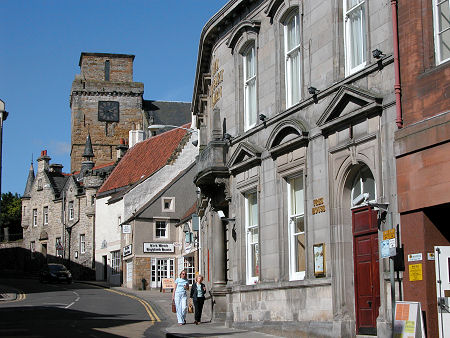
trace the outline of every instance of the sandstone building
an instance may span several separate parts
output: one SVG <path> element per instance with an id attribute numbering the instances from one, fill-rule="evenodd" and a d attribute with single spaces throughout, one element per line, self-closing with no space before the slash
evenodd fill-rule
<path id="1" fill-rule="evenodd" d="M 345 337 L 368 333 L 390 336 L 391 314 L 387 260 L 380 259 L 378 248 L 379 230 L 386 230 L 399 222 L 396 199 L 396 176 L 393 147 L 396 115 L 392 8 L 388 2 L 360 0 L 351 1 L 301 0 L 231 0 L 207 22 L 201 33 L 192 105 L 200 133 L 200 150 L 195 181 L 201 192 L 199 207 L 202 256 L 199 272 L 212 277 L 209 283 L 214 299 L 213 318 L 231 325 L 281 331 L 294 335 Z M 375 205 L 387 205 L 387 213 L 376 210 Z"/>

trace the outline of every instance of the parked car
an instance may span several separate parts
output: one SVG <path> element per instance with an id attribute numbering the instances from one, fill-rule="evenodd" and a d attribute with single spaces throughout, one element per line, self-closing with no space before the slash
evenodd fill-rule
<path id="1" fill-rule="evenodd" d="M 39 278 L 40 282 L 65 282 L 69 284 L 72 282 L 72 276 L 70 271 L 62 264 L 48 264 L 40 271 Z"/>

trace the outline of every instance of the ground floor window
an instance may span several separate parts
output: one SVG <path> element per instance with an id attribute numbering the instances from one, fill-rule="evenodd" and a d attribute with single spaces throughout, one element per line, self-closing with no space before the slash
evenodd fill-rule
<path id="1" fill-rule="evenodd" d="M 246 235 L 246 247 L 247 255 L 246 260 L 247 280 L 247 284 L 253 284 L 258 281 L 259 271 L 259 237 L 258 214 L 258 207 L 257 196 L 256 192 L 246 194 L 245 199 L 245 213 Z"/>
<path id="2" fill-rule="evenodd" d="M 120 250 L 111 252 L 111 273 L 112 275 L 116 275 L 120 274 Z"/>
<path id="3" fill-rule="evenodd" d="M 154 288 L 161 287 L 161 283 L 163 278 L 174 278 L 175 272 L 175 263 L 173 258 L 166 259 L 152 258 L 151 261 L 151 287 Z"/>
<path id="4" fill-rule="evenodd" d="M 184 269 L 186 270 L 187 274 L 187 278 L 189 282 L 189 284 L 193 284 L 195 281 L 195 274 L 194 257 L 184 257 Z"/>

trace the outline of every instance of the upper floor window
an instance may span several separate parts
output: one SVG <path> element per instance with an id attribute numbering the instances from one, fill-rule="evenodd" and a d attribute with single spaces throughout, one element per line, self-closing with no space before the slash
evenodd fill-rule
<path id="1" fill-rule="evenodd" d="M 110 60 L 106 60 L 105 63 L 105 70 L 104 68 L 105 74 L 105 81 L 110 81 Z"/>
<path id="2" fill-rule="evenodd" d="M 167 225 L 165 221 L 156 221 L 155 228 L 155 237 L 158 238 L 167 238 Z"/>
<path id="3" fill-rule="evenodd" d="M 361 70 L 366 64 L 366 25 L 365 0 L 343 0 L 344 4 L 343 8 L 344 18 L 345 51 L 346 75 L 350 75 L 357 71 Z"/>
<path id="4" fill-rule="evenodd" d="M 68 206 L 69 212 L 69 220 L 73 220 L 74 218 L 74 205 L 73 201 L 70 201 L 69 204 L 69 208 Z"/>
<path id="5" fill-rule="evenodd" d="M 43 223 L 44 225 L 48 225 L 48 206 L 45 206 L 43 209 Z"/>
<path id="6" fill-rule="evenodd" d="M 38 185 L 37 189 L 40 190 L 44 189 L 43 188 L 43 182 L 41 178 L 39 179 L 38 180 Z"/>
<path id="7" fill-rule="evenodd" d="M 37 221 L 38 223 L 37 218 L 37 209 L 33 209 L 33 226 L 37 226 Z"/>
<path id="8" fill-rule="evenodd" d="M 287 18 L 285 25 L 284 31 L 285 43 L 286 76 L 286 96 L 287 108 L 291 107 L 299 102 L 301 98 L 301 77 L 300 73 L 301 69 L 300 38 L 300 33 L 299 14 L 297 10 Z"/>
<path id="9" fill-rule="evenodd" d="M 244 120 L 245 130 L 249 129 L 256 125 L 257 117 L 257 103 L 256 80 L 256 65 L 255 44 L 250 45 L 243 54 L 243 63 L 244 85 Z"/>
<path id="10" fill-rule="evenodd" d="M 297 177 L 289 179 L 288 184 L 288 214 L 289 254 L 289 275 L 291 280 L 303 279 L 305 276 L 306 262 L 306 246 L 305 229 L 304 206 L 304 197 L 303 176 L 297 176 Z"/>
<path id="11" fill-rule="evenodd" d="M 175 198 L 172 197 L 162 198 L 162 211 L 166 212 L 175 211 Z"/>
<path id="12" fill-rule="evenodd" d="M 246 258 L 247 284 L 253 284 L 258 281 L 259 271 L 259 237 L 258 214 L 258 208 L 257 195 L 255 191 L 254 193 L 250 193 L 245 196 L 245 215 L 246 237 Z"/>
<path id="13" fill-rule="evenodd" d="M 436 61 L 437 64 L 440 64 L 449 60 L 450 60 L 450 0 L 433 0 L 434 33 L 435 37 Z"/>
<path id="14" fill-rule="evenodd" d="M 86 245 L 85 238 L 85 234 L 80 234 L 80 253 L 83 254 L 86 252 Z"/>

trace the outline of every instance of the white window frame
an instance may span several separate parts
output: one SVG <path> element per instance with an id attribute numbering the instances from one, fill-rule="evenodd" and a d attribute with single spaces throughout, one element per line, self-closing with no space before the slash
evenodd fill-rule
<path id="1" fill-rule="evenodd" d="M 121 259 L 120 250 L 116 250 L 111 252 L 111 275 L 119 275 L 120 273 L 120 265 Z"/>
<path id="2" fill-rule="evenodd" d="M 301 88 L 302 88 L 301 65 L 301 39 L 300 20 L 300 16 L 297 8 L 293 13 L 291 13 L 285 21 L 284 28 L 284 34 L 285 68 L 285 77 L 286 99 L 286 108 L 292 107 L 294 105 L 300 102 L 302 98 L 302 93 Z M 293 57 L 298 54 L 299 63 L 298 68 L 299 75 L 298 73 L 299 82 L 298 86 L 299 90 L 298 96 L 298 100 L 294 102 L 292 95 L 293 80 L 292 79 L 292 73 Z M 293 19 L 296 24 L 296 31 L 298 34 L 298 44 L 289 50 L 288 49 L 288 25 Z"/>
<path id="3" fill-rule="evenodd" d="M 361 2 L 348 10 L 347 8 L 347 0 L 343 0 L 343 11 L 344 33 L 345 64 L 345 72 L 346 76 L 353 74 L 358 71 L 362 70 L 366 66 L 367 62 L 367 55 L 366 51 L 367 47 L 366 12 L 366 0 L 358 0 Z M 352 48 L 351 37 L 351 22 L 349 19 L 349 15 L 360 9 L 362 12 L 361 29 L 363 36 L 361 37 L 363 42 L 362 51 L 363 61 L 359 64 L 352 68 L 351 63 Z"/>
<path id="4" fill-rule="evenodd" d="M 435 49 L 436 57 L 436 65 L 439 65 L 446 62 L 450 60 L 450 55 L 448 58 L 441 60 L 441 39 L 442 33 L 446 32 L 450 30 L 450 26 L 441 31 L 439 31 L 439 5 L 444 4 L 442 3 L 448 2 L 448 6 L 450 7 L 450 0 L 433 0 L 433 12 L 434 32 Z"/>
<path id="5" fill-rule="evenodd" d="M 69 220 L 73 220 L 74 218 L 74 202 L 72 201 L 71 200 L 68 204 Z"/>
<path id="6" fill-rule="evenodd" d="M 167 220 L 162 219 L 158 219 L 156 220 L 155 221 L 155 239 L 167 239 L 168 237 L 169 228 L 168 230 L 168 224 Z M 164 222 L 165 224 L 165 235 L 163 236 L 158 236 L 158 230 L 157 228 L 158 222 Z"/>
<path id="7" fill-rule="evenodd" d="M 44 206 L 43 209 L 43 225 L 48 225 L 48 213 L 49 209 L 48 206 Z"/>
<path id="8" fill-rule="evenodd" d="M 305 236 L 305 270 L 307 265 L 306 262 L 307 247 L 306 244 L 306 230 L 305 207 L 305 184 L 303 172 L 298 175 L 288 178 L 287 182 L 288 214 L 288 226 L 289 248 L 289 280 L 303 280 L 305 277 L 306 271 L 296 271 L 296 264 L 297 254 L 295 251 L 295 241 L 297 236 L 304 234 Z M 299 213 L 293 213 L 292 198 L 292 180 L 296 179 L 299 178 L 302 180 L 303 190 L 303 212 Z M 304 227 L 304 232 L 295 233 L 295 226 L 294 219 L 299 217 L 303 217 Z"/>
<path id="9" fill-rule="evenodd" d="M 33 218 L 32 223 L 33 221 L 33 225 L 35 228 L 38 224 L 37 215 L 37 209 L 33 209 Z"/>
<path id="10" fill-rule="evenodd" d="M 359 170 L 355 177 L 355 178 L 352 184 L 351 193 L 351 208 L 358 207 L 365 204 L 353 205 L 353 200 L 359 196 L 355 196 L 355 183 L 359 176 L 360 195 L 361 194 L 368 191 L 366 190 L 365 192 L 364 187 L 363 176 L 362 174 L 364 170 L 367 170 L 372 176 L 372 178 L 374 182 L 374 198 L 367 201 L 365 202 L 375 202 L 376 200 L 376 182 L 372 172 L 368 166 L 367 165 L 363 165 Z"/>
<path id="11" fill-rule="evenodd" d="M 162 211 L 165 212 L 174 212 L 175 210 L 175 197 L 164 197 L 161 199 L 162 205 Z M 165 205 L 166 202 L 169 202 L 170 204 L 169 208 L 166 208 Z"/>
<path id="12" fill-rule="evenodd" d="M 80 234 L 80 254 L 82 254 L 86 253 L 86 245 L 85 234 Z"/>
<path id="13" fill-rule="evenodd" d="M 256 43 L 252 42 L 244 51 L 242 54 L 243 68 L 243 78 L 244 100 L 244 130 L 246 131 L 254 127 L 257 123 L 257 96 L 257 80 Z M 254 75 L 248 78 L 247 77 L 247 59 L 249 54 L 252 54 L 253 67 L 255 71 Z M 255 88 L 254 93 L 255 111 L 250 113 L 249 108 L 249 104 L 250 88 L 253 84 Z M 254 123 L 250 124 L 250 114 L 254 113 Z"/>
<path id="14" fill-rule="evenodd" d="M 245 230 L 246 242 L 246 281 L 247 285 L 252 285 L 257 283 L 259 279 L 259 266 L 255 272 L 256 276 L 252 276 L 252 257 L 252 245 L 256 245 L 258 249 L 257 252 L 257 256 L 255 260 L 260 264 L 259 249 L 259 222 L 258 195 L 256 191 L 245 193 Z M 257 220 L 256 224 L 250 225 L 250 198 L 253 194 L 256 198 L 256 205 L 258 212 Z M 251 231 L 249 231 L 254 229 L 258 229 L 258 238 L 257 242 L 252 242 Z"/>

